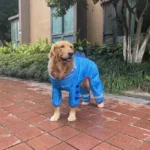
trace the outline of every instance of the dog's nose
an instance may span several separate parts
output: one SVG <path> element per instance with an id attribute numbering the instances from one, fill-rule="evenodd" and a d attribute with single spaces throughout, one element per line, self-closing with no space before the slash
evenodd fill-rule
<path id="1" fill-rule="evenodd" d="M 71 53 L 70 51 L 68 54 L 69 57 L 72 57 L 73 55 L 72 51 Z"/>

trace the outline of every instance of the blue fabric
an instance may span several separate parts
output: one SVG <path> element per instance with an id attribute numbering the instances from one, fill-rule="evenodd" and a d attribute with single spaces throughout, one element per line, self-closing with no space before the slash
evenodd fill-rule
<path id="1" fill-rule="evenodd" d="M 80 102 L 80 95 L 89 94 L 89 92 L 79 86 L 83 79 L 87 77 L 90 79 L 90 83 L 91 89 L 97 103 L 100 103 L 105 100 L 103 95 L 104 91 L 102 83 L 99 76 L 99 72 L 97 67 L 95 63 L 92 61 L 86 58 L 82 57 L 76 57 L 75 55 L 74 60 L 74 67 L 70 73 L 63 79 L 62 80 L 56 79 L 51 76 L 50 75 L 50 79 L 52 84 L 52 102 L 55 107 L 61 106 L 60 105 L 62 100 L 61 99 L 61 90 L 65 90 L 69 92 L 69 103 L 70 107 L 76 107 Z M 89 101 L 90 100 L 90 96 L 86 99 L 82 98 L 84 102 L 85 101 Z"/>

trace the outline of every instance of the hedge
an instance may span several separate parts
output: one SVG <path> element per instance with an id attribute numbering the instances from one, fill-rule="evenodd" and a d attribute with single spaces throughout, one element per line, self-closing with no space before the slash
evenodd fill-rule
<path id="1" fill-rule="evenodd" d="M 125 90 L 138 89 L 150 92 L 150 62 L 145 62 L 141 64 L 125 64 L 120 57 L 118 58 L 110 57 L 107 55 L 105 55 L 97 57 L 94 55 L 90 56 L 89 57 L 95 61 L 99 68 L 101 76 L 102 81 L 104 85 L 106 92 L 114 93 L 118 93 Z M 47 69 L 48 59 L 47 53 L 35 54 L 31 55 L 19 54 L 15 54 L 11 53 L 13 54 L 0 54 L 0 75 L 3 76 L 15 77 L 23 79 L 27 79 L 44 82 L 49 82 L 49 78 Z"/>

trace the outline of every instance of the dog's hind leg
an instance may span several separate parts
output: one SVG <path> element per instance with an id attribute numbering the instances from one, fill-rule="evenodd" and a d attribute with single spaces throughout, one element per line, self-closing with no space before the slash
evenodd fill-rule
<path id="1" fill-rule="evenodd" d="M 90 86 L 89 79 L 87 78 L 85 78 L 81 84 L 80 87 L 80 92 L 82 99 L 82 103 L 80 104 L 84 105 L 88 105 L 90 101 Z"/>
<path id="2" fill-rule="evenodd" d="M 90 91 L 88 91 L 88 90 L 81 87 L 80 88 L 80 92 L 82 100 L 82 103 L 80 104 L 84 105 L 88 105 L 90 101 Z"/>
<path id="3" fill-rule="evenodd" d="M 94 96 L 95 100 L 97 103 L 97 107 L 101 108 L 104 107 L 104 91 L 102 83 L 100 79 L 99 74 L 98 74 L 92 78 L 91 81 L 91 89 Z"/>

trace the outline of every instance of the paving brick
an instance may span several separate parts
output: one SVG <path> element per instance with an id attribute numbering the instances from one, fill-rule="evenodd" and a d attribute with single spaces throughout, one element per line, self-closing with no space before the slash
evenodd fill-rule
<path id="1" fill-rule="evenodd" d="M 0 107 L 4 107 L 8 106 L 13 105 L 13 102 L 11 102 L 5 99 L 1 99 L 0 102 Z"/>
<path id="2" fill-rule="evenodd" d="M 97 108 L 93 97 L 91 103 L 87 106 L 79 105 L 77 113 L 77 120 L 74 122 L 68 122 L 67 118 L 68 118 L 69 109 L 68 104 L 68 94 L 63 94 L 63 103 L 61 107 L 61 117 L 58 122 L 50 122 L 49 119 L 53 114 L 53 108 L 52 103 L 48 100 L 52 98 L 51 97 L 49 87 L 45 88 L 49 90 L 46 90 L 41 85 L 26 81 L 15 80 L 0 78 L 0 149 L 21 150 L 28 150 L 33 149 L 40 150 L 49 149 L 58 150 L 62 149 L 63 150 L 84 149 L 86 150 L 91 149 L 98 150 L 96 149 L 105 150 L 115 150 L 119 149 L 128 150 L 132 150 L 136 149 L 143 150 L 149 150 L 150 138 L 150 121 L 147 120 L 150 118 L 150 107 L 146 105 L 137 104 L 113 99 L 106 99 L 104 108 Z M 20 139 L 21 140 L 28 143 L 21 143 Z M 100 143 L 103 141 L 105 143 Z"/>
<path id="3" fill-rule="evenodd" d="M 32 110 L 41 109 L 39 108 L 44 107 L 42 105 L 38 104 L 35 103 L 31 101 L 28 105 L 28 106 L 25 107 L 26 109 L 31 111 Z"/>
<path id="4" fill-rule="evenodd" d="M 7 127 L 11 132 L 15 132 L 23 129 L 29 126 L 29 124 L 24 121 L 18 121 L 18 122 L 8 125 Z"/>
<path id="5" fill-rule="evenodd" d="M 21 142 L 21 141 L 12 135 L 11 134 L 7 134 L 7 135 L 0 136 L 0 149 L 2 150 L 14 145 L 15 145 Z"/>
<path id="6" fill-rule="evenodd" d="M 150 143 L 150 136 L 146 141 Z"/>
<path id="7" fill-rule="evenodd" d="M 131 109 L 127 107 L 123 107 L 119 105 L 116 106 L 110 109 L 111 110 L 115 112 L 119 112 L 120 113 L 125 114 Z"/>
<path id="8" fill-rule="evenodd" d="M 42 122 L 46 120 L 48 120 L 48 118 L 44 116 L 40 115 L 37 116 L 26 120 L 30 123 L 33 124 L 37 124 Z"/>
<path id="9" fill-rule="evenodd" d="M 103 141 L 110 138 L 110 137 L 114 136 L 117 132 L 111 130 L 106 128 L 104 128 L 100 126 L 96 126 L 96 127 L 89 128 L 86 132 L 88 134 Z"/>
<path id="10" fill-rule="evenodd" d="M 63 126 L 63 124 L 59 122 L 52 122 L 48 120 L 49 121 L 40 122 L 42 123 L 37 124 L 37 128 L 38 127 L 47 132 L 49 132 L 62 126 Z"/>
<path id="11" fill-rule="evenodd" d="M 88 150 L 94 147 L 100 143 L 101 141 L 98 140 L 88 135 L 84 134 L 79 134 L 81 135 L 78 135 L 68 140 L 67 143 L 68 143 L 74 147 L 76 147 L 78 149 L 84 150 Z"/>
<path id="12" fill-rule="evenodd" d="M 4 107 L 2 108 L 9 112 L 13 114 L 19 114 L 23 113 L 27 111 L 28 110 L 24 108 L 16 105 L 9 105 L 11 106 Z"/>
<path id="13" fill-rule="evenodd" d="M 40 114 L 44 114 L 55 111 L 53 109 L 53 108 L 52 108 L 45 107 L 41 108 L 34 110 L 35 112 Z"/>
<path id="14" fill-rule="evenodd" d="M 14 115 L 10 114 L 8 116 L 1 119 L 0 120 L 0 125 L 5 126 L 7 126 L 14 123 L 21 121 L 21 119 Z"/>
<path id="15" fill-rule="evenodd" d="M 150 143 L 144 143 L 137 149 L 140 150 L 149 150 L 150 148 Z"/>
<path id="16" fill-rule="evenodd" d="M 121 113 L 111 111 L 109 110 L 104 109 L 94 108 L 95 109 L 91 108 L 93 109 L 89 109 L 86 111 L 93 113 L 98 114 L 104 117 L 107 117 L 112 119 L 116 119 L 120 114 Z"/>
<path id="17" fill-rule="evenodd" d="M 142 105 L 144 106 L 140 106 L 136 109 L 143 112 L 148 113 L 150 114 L 150 107 L 146 105 Z"/>
<path id="18" fill-rule="evenodd" d="M 135 126 L 128 126 L 122 130 L 122 133 L 126 134 L 133 137 L 137 138 L 141 140 L 146 140 L 149 136 L 150 138 L 150 130 L 146 130 Z"/>
<path id="19" fill-rule="evenodd" d="M 53 147 L 61 142 L 61 141 L 54 137 L 48 134 L 43 134 L 45 135 L 42 135 L 33 139 L 28 141 L 27 143 L 33 148 L 37 150 L 46 150 L 51 148 L 52 147 Z"/>
<path id="20" fill-rule="evenodd" d="M 146 129 L 150 130 L 150 121 L 142 119 L 138 121 L 133 125 L 136 126 Z"/>
<path id="21" fill-rule="evenodd" d="M 32 148 L 30 148 L 27 144 L 21 143 L 17 145 L 10 148 L 7 149 L 9 150 L 32 150 Z"/>
<path id="22" fill-rule="evenodd" d="M 76 150 L 76 149 L 65 143 L 62 143 L 58 145 L 49 149 L 50 150 Z"/>
<path id="23" fill-rule="evenodd" d="M 123 114 L 122 114 L 115 119 L 118 120 L 125 124 L 131 124 L 135 123 L 140 119 L 132 116 L 131 116 Z"/>
<path id="24" fill-rule="evenodd" d="M 28 140 L 35 137 L 40 135 L 44 133 L 43 131 L 35 127 L 31 126 L 30 126 L 26 128 L 25 128 L 22 130 L 15 132 L 15 135 L 20 139 L 24 141 Z"/>
<path id="25" fill-rule="evenodd" d="M 138 148 L 142 143 L 142 141 L 136 139 L 128 136 L 126 135 L 120 134 L 118 134 L 113 137 L 107 140 L 107 142 L 111 144 L 124 150 L 133 150 Z"/>
<path id="26" fill-rule="evenodd" d="M 126 113 L 128 115 L 140 118 L 144 118 L 150 114 L 143 112 L 135 110 L 130 110 L 130 111 Z"/>
<path id="27" fill-rule="evenodd" d="M 22 113 L 17 115 L 18 117 L 24 120 L 25 120 L 35 117 L 40 115 L 32 111 L 27 111 L 29 112 Z"/>
<path id="28" fill-rule="evenodd" d="M 62 127 L 51 132 L 51 134 L 55 136 L 64 141 L 75 136 L 80 133 L 80 132 L 70 127 L 66 126 L 65 126 L 63 127 Z"/>
<path id="29" fill-rule="evenodd" d="M 10 133 L 8 131 L 7 132 L 5 128 L 1 127 L 0 128 L 0 136 L 2 136 L 8 134 Z"/>
<path id="30" fill-rule="evenodd" d="M 6 111 L 0 108 L 0 118 L 2 119 L 4 117 L 8 116 L 9 113 Z"/>
<path id="31" fill-rule="evenodd" d="M 91 150 L 120 150 L 120 149 L 113 146 L 107 143 L 104 143 L 100 144 Z"/>
<path id="32" fill-rule="evenodd" d="M 105 127 L 115 131 L 118 132 L 122 131 L 127 125 L 118 121 L 114 120 L 110 120 L 106 121 L 103 125 Z"/>
<path id="33" fill-rule="evenodd" d="M 77 119 L 76 121 L 71 123 L 70 126 L 76 129 L 84 132 L 85 131 L 88 129 L 93 127 L 94 125 L 95 127 L 95 123 L 94 122 L 90 122 L 87 120 Z"/>
<path id="34" fill-rule="evenodd" d="M 92 122 L 94 122 L 94 124 L 98 124 L 103 125 L 105 121 L 106 123 L 107 120 L 108 119 L 98 114 L 92 114 L 86 118 L 88 120 Z"/>
<path id="35" fill-rule="evenodd" d="M 77 111 L 76 117 L 78 118 L 85 119 L 90 116 L 92 115 L 92 113 L 85 111 Z"/>

